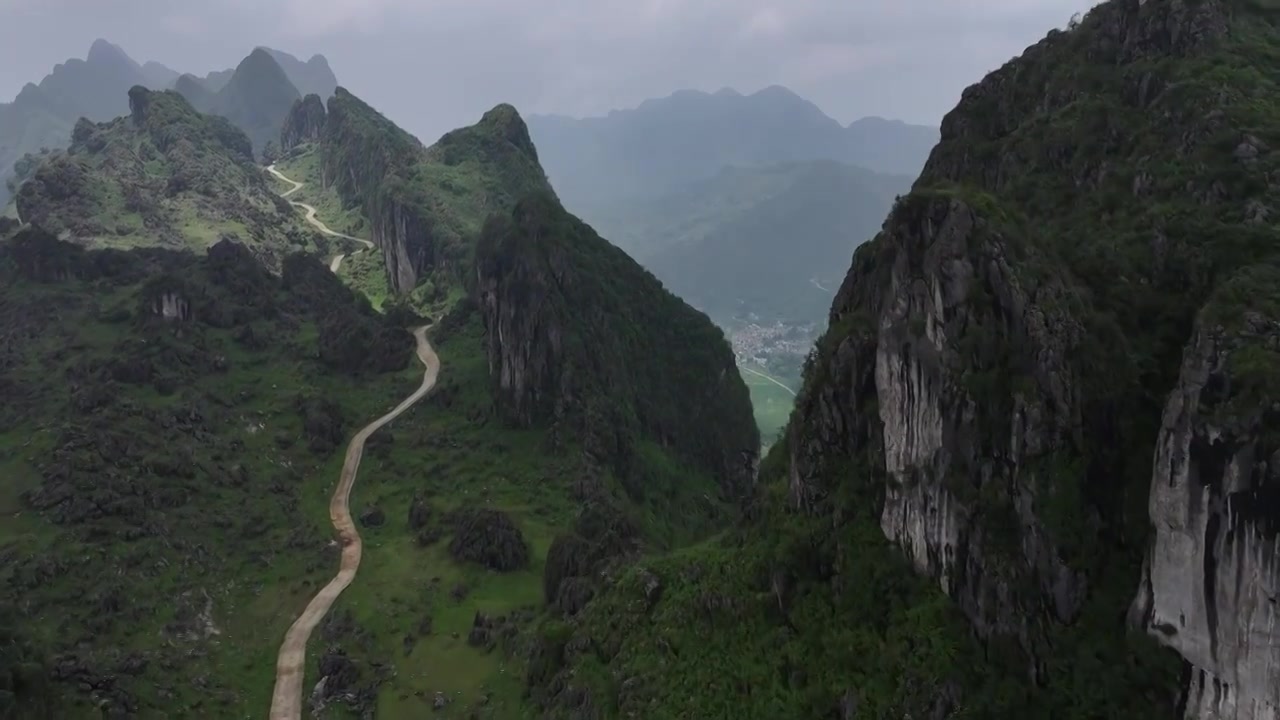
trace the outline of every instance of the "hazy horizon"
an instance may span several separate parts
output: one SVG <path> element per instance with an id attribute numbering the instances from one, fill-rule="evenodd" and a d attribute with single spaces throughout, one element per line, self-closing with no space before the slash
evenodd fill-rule
<path id="1" fill-rule="evenodd" d="M 0 37 L 10 56 L 0 68 L 0 97 L 10 101 L 26 82 L 38 82 L 58 63 L 83 56 L 99 36 L 118 45 L 138 62 L 157 61 L 177 71 L 200 74 L 233 66 L 259 44 L 303 58 L 323 53 L 344 86 L 428 142 L 449 129 L 472 122 L 493 105 L 508 101 L 525 114 L 600 115 L 687 88 L 710 91 L 730 86 L 745 94 L 775 84 L 788 87 L 843 124 L 869 115 L 933 126 L 954 106 L 962 90 L 1095 3 L 1090 0 L 953 0 L 880 0 L 853 8 L 834 0 L 806 0 L 784 4 L 766 0 L 601 2 L 558 0 L 535 7 L 510 0 L 440 0 L 429 4 L 408 0 L 213 0 L 199 4 L 143 0 L 119 0 L 109 6 L 88 0 L 0 0 L 0 12 L 7 16 Z"/>

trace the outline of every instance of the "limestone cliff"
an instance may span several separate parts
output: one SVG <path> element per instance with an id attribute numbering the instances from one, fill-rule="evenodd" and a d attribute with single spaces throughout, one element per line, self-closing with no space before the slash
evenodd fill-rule
<path id="1" fill-rule="evenodd" d="M 282 152 L 287 152 L 293 148 L 304 143 L 318 141 L 323 131 L 326 117 L 325 105 L 318 95 L 310 94 L 294 102 L 285 120 L 280 139 L 280 148 Z"/>
<path id="2" fill-rule="evenodd" d="M 533 190 L 551 191 L 522 120 L 513 108 L 503 104 L 486 113 L 476 125 L 447 133 L 430 149 L 344 89 L 339 87 L 328 103 L 328 115 L 320 144 L 324 183 L 335 188 L 346 204 L 361 207 L 371 224 L 371 239 L 382 251 L 391 288 L 400 293 L 410 292 L 424 277 L 440 271 L 453 280 L 462 277 L 470 263 L 474 242 L 486 218 L 496 212 L 509 211 L 518 196 Z"/>
<path id="3" fill-rule="evenodd" d="M 499 406 L 516 424 L 559 426 L 586 441 L 586 450 L 619 476 L 630 493 L 645 492 L 645 445 L 668 449 L 681 460 L 719 480 L 727 495 L 741 496 L 752 482 L 759 444 L 749 398 L 724 336 L 706 317 L 667 292 L 653 276 L 566 211 L 548 193 L 537 193 L 517 202 L 511 216 L 494 218 L 486 225 L 477 251 L 476 284 L 485 325 L 489 365 Z"/>
<path id="4" fill-rule="evenodd" d="M 1187 717 L 1258 720 L 1280 717 L 1280 434 L 1280 315 L 1247 312 L 1224 325 L 1204 316 L 1184 354 L 1180 378 L 1167 403 L 1156 448 L 1149 506 L 1155 532 L 1133 608 L 1134 620 L 1183 656 L 1193 666 L 1187 700 Z M 1280 276 L 1273 272 L 1262 280 L 1274 288 Z"/>
<path id="5" fill-rule="evenodd" d="M 979 635 L 992 643 L 1015 637 L 1036 683 L 1053 683 L 1056 638 L 1102 643 L 1124 631 L 1101 617 L 1121 617 L 1124 582 L 1136 582 L 1148 540 L 1151 547 L 1134 616 L 1185 659 L 1192 680 L 1184 692 L 1188 718 L 1273 720 L 1280 686 L 1274 599 L 1280 581 L 1271 482 L 1280 376 L 1252 348 L 1274 349 L 1275 284 L 1255 279 L 1275 262 L 1279 240 L 1265 218 L 1280 199 L 1270 145 L 1280 138 L 1280 124 L 1255 110 L 1278 98 L 1256 69 L 1280 44 L 1275 15 L 1248 3 L 1222 0 L 1111 0 L 1065 31 L 1056 31 L 969 90 L 942 124 L 942 138 L 911 195 L 902 198 L 875 241 L 860 249 L 832 308 L 830 330 L 815 350 L 787 437 L 790 496 L 794 506 L 816 514 L 831 511 L 847 484 L 867 481 L 839 470 L 850 460 L 874 470 L 882 532 L 957 603 Z M 1251 369 L 1255 403 L 1226 424 L 1204 416 L 1204 406 L 1240 381 L 1224 358 L 1229 346 Z M 1193 322 L 1211 298 L 1215 313 L 1254 318 L 1235 336 Z M 1238 274 L 1254 280 L 1247 291 L 1221 280 Z"/>

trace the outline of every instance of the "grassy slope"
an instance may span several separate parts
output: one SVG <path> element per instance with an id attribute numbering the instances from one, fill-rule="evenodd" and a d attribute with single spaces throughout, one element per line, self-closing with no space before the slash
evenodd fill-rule
<path id="1" fill-rule="evenodd" d="M 316 208 L 318 217 L 334 230 L 357 237 L 369 237 L 368 223 L 360 209 L 345 206 L 333 187 L 323 188 L 321 161 L 318 149 L 312 144 L 298 147 L 276 165 L 278 170 L 291 179 L 304 184 L 301 189 L 289 196 L 290 200 L 306 203 Z M 339 268 L 339 277 L 352 288 L 365 295 L 376 308 L 380 308 L 391 295 L 386 276 L 386 272 L 380 253 L 376 250 L 348 254 Z M 293 187 L 271 176 L 273 185 L 277 192 L 283 192 Z"/>
<path id="2" fill-rule="evenodd" d="M 262 351 L 247 350 L 233 339 L 234 331 L 202 327 L 180 340 L 138 331 L 128 313 L 136 307 L 143 284 L 72 281 L 49 285 L 16 280 L 3 287 L 8 327 L 18 328 L 36 318 L 47 319 L 36 336 L 12 346 L 3 380 L 20 389 L 17 412 L 9 412 L 0 435 L 0 475 L 8 479 L 0 493 L 0 552 L 13 554 L 0 573 L 9 583 L 39 567 L 56 568 L 52 578 L 20 592 L 30 629 L 46 648 L 73 652 L 98 671 L 112 672 L 113 647 L 150 658 L 149 668 L 138 682 L 121 681 L 139 697 L 144 717 L 167 717 L 166 708 L 204 706 L 219 714 L 258 714 L 268 705 L 276 645 L 312 593 L 332 573 L 337 555 L 325 550 L 328 492 L 341 467 L 340 451 L 319 456 L 307 450 L 294 400 L 299 394 L 334 398 L 351 425 L 384 412 L 418 383 L 419 369 L 357 379 L 330 372 L 315 361 L 318 333 L 313 321 L 299 315 L 297 326 L 277 325 L 269 331 L 274 342 Z M 60 526 L 21 503 L 21 494 L 40 485 L 40 466 L 54 457 L 64 432 L 88 432 L 92 427 L 122 431 L 147 458 L 166 461 L 141 472 L 122 457 L 107 458 L 125 473 L 184 496 L 151 520 L 165 530 L 127 543 L 113 538 L 122 528 L 112 517 Z M 153 387 L 85 380 L 77 368 L 129 357 L 139 337 L 226 357 L 227 373 L 187 374 L 167 396 Z M 218 635 L 166 649 L 163 627 L 191 605 L 180 594 L 193 593 L 200 610 L 207 592 Z M 105 406 L 86 413 L 69 410 L 67 377 L 80 377 L 73 386 L 98 385 L 115 396 Z M 190 436 L 165 427 L 163 416 L 201 407 L 206 435 Z M 243 464 L 249 479 L 242 488 L 229 483 L 224 468 Z M 102 487 L 109 498 L 129 491 L 109 470 Z M 194 462 L 193 478 L 174 477 L 170 468 Z M 95 716 L 81 700 L 65 717 Z M 177 677 L 160 669 L 165 660 L 178 663 Z M 205 678 L 204 688 L 178 678 Z M 90 633 L 72 648 L 82 628 Z M 134 568 L 124 579 L 117 570 Z"/>
<path id="3" fill-rule="evenodd" d="M 759 428 L 762 442 L 766 448 L 774 443 L 787 423 L 795 403 L 795 395 L 767 379 L 743 370 L 740 372 L 750 392 L 756 423 Z M 750 367 L 758 372 L 767 373 L 763 368 Z"/>

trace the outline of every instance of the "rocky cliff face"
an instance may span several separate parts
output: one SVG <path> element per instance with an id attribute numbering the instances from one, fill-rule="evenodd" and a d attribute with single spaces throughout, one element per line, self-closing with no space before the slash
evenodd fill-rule
<path id="1" fill-rule="evenodd" d="M 1078 613 L 1088 579 L 1063 561 L 1053 532 L 1036 513 L 1047 497 L 1064 491 L 1058 484 L 1079 482 L 1078 478 L 1054 476 L 1052 465 L 1077 452 L 1075 441 L 1081 431 L 1079 388 L 1066 357 L 1081 343 L 1080 327 L 1064 310 L 1068 301 L 1061 281 L 1050 276 L 1032 282 L 1012 267 L 1020 258 L 1000 225 L 959 197 L 921 193 L 902 200 L 875 247 L 859 253 L 833 307 L 832 326 L 848 331 L 835 345 L 829 337 L 815 362 L 791 432 L 791 497 L 796 504 L 816 512 L 845 478 L 830 475 L 827 462 L 832 454 L 869 455 L 883 471 L 885 486 L 880 522 L 884 535 L 902 547 L 919 572 L 931 575 L 956 600 L 982 635 L 1009 634 L 1031 646 L 1037 617 L 1052 616 L 1068 622 Z"/>
<path id="2" fill-rule="evenodd" d="M 1184 658 L 1192 678 L 1184 699 L 1187 717 L 1242 720 L 1277 718 L 1276 589 L 1280 585 L 1273 473 L 1280 376 L 1274 369 L 1276 285 L 1257 278 L 1273 276 L 1278 241 L 1264 220 L 1280 198 L 1270 146 L 1280 138 L 1280 124 L 1255 110 L 1277 99 L 1255 68 L 1280 45 L 1275 16 L 1246 3 L 1114 0 L 1101 5 L 1068 31 L 1054 33 L 970 89 L 942 125 L 942 138 L 912 194 L 901 200 L 876 240 L 860 250 L 832 308 L 830 329 L 811 360 L 787 441 L 791 501 L 812 514 L 829 510 L 842 487 L 868 479 L 848 475 L 841 458 L 872 468 L 871 479 L 881 481 L 880 526 L 887 537 L 954 599 L 982 638 L 1015 637 L 1036 682 L 1049 682 L 1056 636 L 1101 638 L 1124 630 L 1090 618 L 1122 615 L 1123 582 L 1144 578 L 1132 618 Z M 1215 318 L 1251 318 L 1232 335 L 1194 318 L 1213 312 Z M 1251 405 L 1235 405 L 1229 419 L 1213 408 L 1248 386 Z"/>
<path id="3" fill-rule="evenodd" d="M 1133 609 L 1134 621 L 1181 654 L 1193 666 L 1187 700 L 1187 717 L 1266 719 L 1280 717 L 1280 455 L 1280 403 L 1272 382 L 1280 367 L 1280 321 L 1252 311 L 1229 329 L 1208 320 L 1202 321 L 1184 355 L 1180 378 L 1166 405 L 1157 446 L 1148 508 L 1155 531 Z M 1267 394 L 1258 396 L 1258 372 L 1269 373 Z"/>
<path id="4" fill-rule="evenodd" d="M 338 88 L 328 104 L 328 114 L 320 145 L 325 184 L 334 187 L 345 202 L 361 206 L 370 221 L 372 240 L 382 251 L 390 284 L 397 293 L 410 292 L 426 274 L 441 272 L 456 280 L 469 266 L 474 242 L 485 219 L 495 212 L 509 211 L 518 197 L 533 190 L 550 191 L 523 122 L 514 108 L 504 104 L 486 113 L 476 125 L 450 132 L 429 149 L 421 143 L 344 89 Z"/>
<path id="5" fill-rule="evenodd" d="M 509 218 L 497 218 L 486 225 L 477 254 L 476 283 L 486 331 L 489 365 L 498 402 L 508 419 L 518 424 L 559 426 L 585 441 L 587 451 L 615 472 L 633 494 L 645 492 L 645 444 L 668 449 L 679 459 L 719 480 L 728 495 L 742 495 L 753 479 L 759 443 L 747 392 L 722 333 L 706 318 L 664 290 L 650 274 L 563 209 L 552 195 L 536 194 L 518 202 Z"/>
<path id="6" fill-rule="evenodd" d="M 281 133 L 280 148 L 282 152 L 287 152 L 298 145 L 319 140 L 325 125 L 326 111 L 324 103 L 317 94 L 309 94 L 294 102 L 286 119 Z"/>

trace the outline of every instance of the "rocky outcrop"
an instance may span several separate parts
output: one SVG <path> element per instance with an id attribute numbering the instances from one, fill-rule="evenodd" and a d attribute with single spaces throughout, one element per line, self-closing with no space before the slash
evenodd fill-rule
<path id="1" fill-rule="evenodd" d="M 326 117 L 325 105 L 318 95 L 310 94 L 294 102 L 285 120 L 280 139 L 280 150 L 286 153 L 298 145 L 319 140 L 323 131 Z"/>
<path id="2" fill-rule="evenodd" d="M 1273 720 L 1280 717 L 1280 433 L 1280 387 L 1259 387 L 1249 373 L 1280 373 L 1280 321 L 1252 311 L 1235 330 L 1203 320 L 1184 355 L 1180 378 L 1166 406 L 1156 451 L 1148 508 L 1155 531 L 1132 610 L 1133 620 L 1164 644 L 1176 649 L 1192 666 L 1186 700 L 1187 717 L 1220 720 Z"/>
<path id="3" fill-rule="evenodd" d="M 481 509 L 460 511 L 456 514 L 454 536 L 449 545 L 450 555 L 461 561 L 478 563 L 490 569 L 505 572 L 517 570 L 527 566 L 529 559 L 529 546 L 519 528 L 506 513 L 496 510 Z"/>

